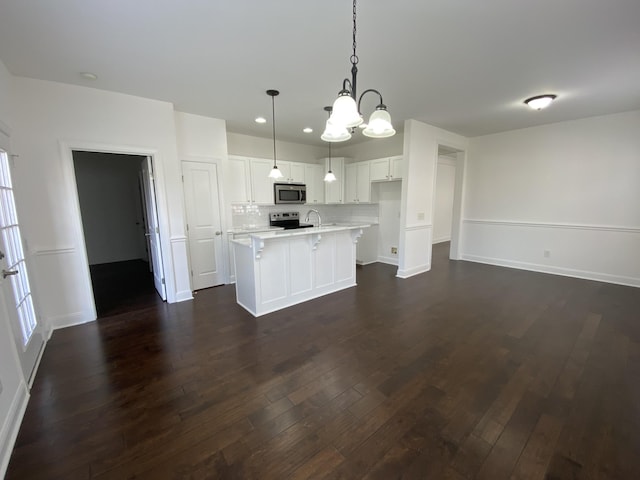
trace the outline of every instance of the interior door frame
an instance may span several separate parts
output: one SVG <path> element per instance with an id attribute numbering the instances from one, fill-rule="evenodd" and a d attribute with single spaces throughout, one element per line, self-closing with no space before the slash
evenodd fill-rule
<path id="1" fill-rule="evenodd" d="M 61 156 L 64 160 L 66 181 L 72 198 L 70 215 L 74 225 L 74 237 L 78 243 L 79 249 L 82 256 L 81 268 L 84 281 L 82 294 L 90 299 L 90 305 L 84 313 L 85 321 L 97 320 L 97 313 L 93 291 L 86 244 L 82 220 L 74 166 L 73 151 L 80 151 L 132 155 L 150 158 L 155 172 L 159 172 L 161 163 L 158 159 L 159 154 L 156 149 L 87 142 L 67 142 L 59 141 Z M 160 244 L 163 251 L 170 251 L 170 246 L 167 242 L 168 237 L 168 227 L 166 223 L 167 212 L 164 199 L 164 189 L 159 187 L 162 182 L 158 181 L 156 192 L 156 207 L 158 211 L 160 234 Z M 163 269 L 165 273 L 167 295 L 174 280 L 170 274 L 172 270 L 163 256 Z"/>

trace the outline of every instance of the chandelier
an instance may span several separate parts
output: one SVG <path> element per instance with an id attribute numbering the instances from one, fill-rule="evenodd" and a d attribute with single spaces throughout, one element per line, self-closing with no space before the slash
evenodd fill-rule
<path id="1" fill-rule="evenodd" d="M 325 130 L 321 136 L 322 140 L 329 142 L 339 142 L 349 140 L 354 127 L 360 126 L 363 130 L 363 135 L 374 138 L 384 138 L 392 136 L 396 133 L 391 123 L 391 119 L 380 92 L 374 89 L 367 89 L 358 98 L 357 93 L 357 65 L 359 60 L 356 51 L 356 35 L 357 31 L 356 14 L 356 0 L 353 0 L 353 31 L 352 54 L 350 58 L 351 66 L 351 80 L 345 78 L 337 99 L 333 102 L 332 112 L 326 124 Z M 369 122 L 364 126 L 363 117 L 360 110 L 362 99 L 366 93 L 376 93 L 379 98 L 379 103 L 369 118 Z"/>

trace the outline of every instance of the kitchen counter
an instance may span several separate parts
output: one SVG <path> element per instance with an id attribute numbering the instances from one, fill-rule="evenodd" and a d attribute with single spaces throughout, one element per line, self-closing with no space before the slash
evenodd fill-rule
<path id="1" fill-rule="evenodd" d="M 237 302 L 256 317 L 274 311 L 356 285 L 356 243 L 369 224 L 331 224 L 315 227 L 290 230 L 268 231 L 257 232 L 232 240 L 236 269 L 236 288 Z"/>

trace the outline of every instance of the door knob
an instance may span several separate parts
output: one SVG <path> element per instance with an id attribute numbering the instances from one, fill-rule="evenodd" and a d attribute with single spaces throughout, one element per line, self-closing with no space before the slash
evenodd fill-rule
<path id="1" fill-rule="evenodd" d="M 14 275 L 16 275 L 20 272 L 17 270 L 8 271 L 4 269 L 3 268 L 2 273 L 3 278 Z"/>
<path id="2" fill-rule="evenodd" d="M 217 236 L 221 235 L 223 233 L 220 231 L 216 231 L 215 234 Z"/>

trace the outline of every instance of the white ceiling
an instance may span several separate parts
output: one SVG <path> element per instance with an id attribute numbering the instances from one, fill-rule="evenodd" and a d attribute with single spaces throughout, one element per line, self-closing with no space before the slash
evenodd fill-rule
<path id="1" fill-rule="evenodd" d="M 277 139 L 317 145 L 327 114 L 321 109 L 333 101 L 350 69 L 352 3 L 348 0 L 303 1 L 299 0 L 1 0 L 0 5 L 0 58 L 13 75 L 88 86 L 172 102 L 177 110 L 225 119 L 229 131 L 270 138 L 271 124 L 259 125 L 252 120 L 260 114 L 270 119 L 270 99 L 264 91 L 272 87 L 282 92 L 276 99 Z M 401 131 L 404 120 L 412 118 L 470 137 L 524 127 L 640 108 L 640 0 L 393 0 L 365 0 L 358 4 L 358 91 L 374 87 L 382 92 L 396 128 Z M 542 93 L 556 93 L 559 99 L 548 109 L 536 113 L 521 104 L 525 98 Z M 363 113 L 368 114 L 375 106 L 374 95 L 363 101 Z M 79 77 L 82 71 L 94 72 L 100 78 L 92 82 Z M 316 130 L 310 135 L 300 131 L 307 125 Z"/>

